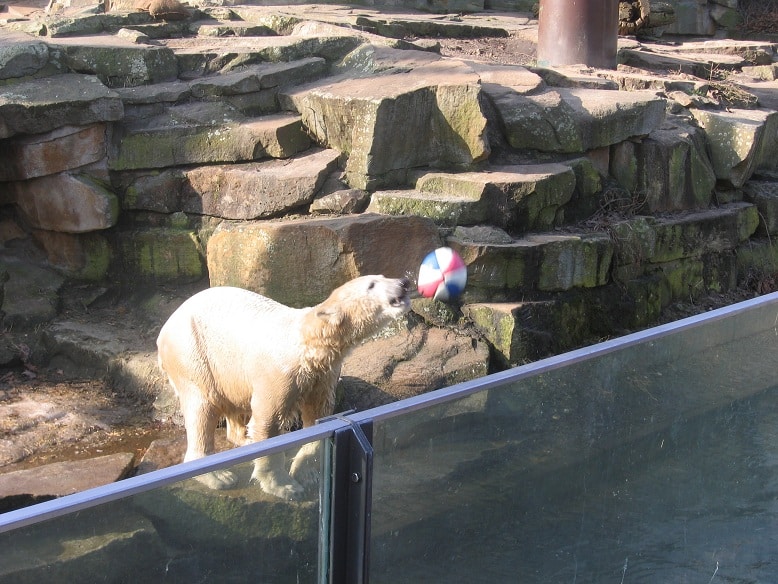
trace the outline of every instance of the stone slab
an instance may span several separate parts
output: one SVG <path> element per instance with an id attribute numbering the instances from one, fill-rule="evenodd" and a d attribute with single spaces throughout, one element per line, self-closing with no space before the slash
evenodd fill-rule
<path id="1" fill-rule="evenodd" d="M 29 469 L 15 471 L 0 475 L 0 498 L 25 495 L 37 497 L 48 496 L 60 497 L 114 482 L 126 477 L 133 466 L 134 453 L 118 453 L 90 459 L 53 463 Z"/>
<path id="2" fill-rule="evenodd" d="M 9 183 L 17 206 L 29 224 L 38 229 L 70 233 L 81 233 L 111 228 L 117 223 L 119 212 L 118 198 L 101 183 L 85 175 L 72 175 L 67 172 L 28 180 Z"/>
<path id="3" fill-rule="evenodd" d="M 173 51 L 165 47 L 145 45 L 140 46 L 129 40 L 113 35 L 61 38 L 50 43 L 51 50 L 55 53 L 64 69 L 97 76 L 107 87 L 125 87 L 157 83 L 176 79 L 178 75 L 178 65 Z"/>
<path id="4" fill-rule="evenodd" d="M 166 167 L 208 163 L 252 161 L 267 157 L 286 158 L 310 147 L 310 139 L 303 129 L 300 117 L 292 114 L 279 114 L 254 118 L 245 116 L 236 109 L 222 102 L 196 102 L 169 108 L 165 113 L 149 118 L 130 120 L 120 125 L 115 134 L 115 138 L 108 164 L 112 170 L 125 170 Z"/>
<path id="5" fill-rule="evenodd" d="M 388 277 L 412 277 L 426 253 L 440 245 L 439 231 L 431 220 L 420 217 L 393 217 L 375 214 L 363 214 L 336 218 L 248 222 L 223 222 L 214 232 L 207 244 L 207 259 L 211 285 L 233 285 L 251 289 L 285 304 L 298 307 L 314 305 L 324 300 L 335 287 L 357 276 L 371 274 L 382 274 Z"/>
<path id="6" fill-rule="evenodd" d="M 336 169 L 340 153 L 334 150 L 312 149 L 289 159 L 227 165 L 213 165 L 190 168 L 167 169 L 160 172 L 128 172 L 113 178 L 122 193 L 122 205 L 124 209 L 145 210 L 166 213 L 183 212 L 232 219 L 247 219 L 270 218 L 303 206 L 311 202 L 328 175 Z"/>
<path id="7" fill-rule="evenodd" d="M 302 86 L 280 95 L 283 107 L 299 112 L 305 125 L 319 143 L 348 153 L 345 170 L 351 187 L 371 189 L 403 185 L 410 170 L 424 166 L 463 167 L 485 159 L 490 151 L 486 135 L 486 121 L 479 103 L 479 78 L 472 70 L 457 62 L 429 61 L 428 54 L 422 53 L 418 57 L 422 64 L 400 75 L 372 75 L 367 77 L 331 79 L 325 83 Z M 408 58 L 412 51 L 396 51 Z"/>
<path id="8" fill-rule="evenodd" d="M 660 126 L 665 116 L 665 100 L 659 97 L 653 91 L 614 91 L 610 90 L 557 88 L 537 95 L 523 96 L 506 87 L 485 86 L 484 91 L 495 109 L 506 139 L 513 148 L 562 153 L 580 153 L 615 144 L 632 137 L 647 135 Z"/>
<path id="9" fill-rule="evenodd" d="M 98 161 L 106 156 L 106 124 L 94 124 L 89 126 L 65 126 L 44 134 L 28 135 L 0 142 L 0 181 L 15 181 L 55 174 L 63 171 L 75 169 Z"/>
<path id="10" fill-rule="evenodd" d="M 0 87 L 0 138 L 6 138 L 19 134 L 41 134 L 66 125 L 82 126 L 100 122 L 116 121 L 122 118 L 124 110 L 120 96 L 108 88 L 95 76 L 75 74 L 65 74 L 24 81 L 16 84 Z"/>
<path id="11" fill-rule="evenodd" d="M 2 31 L 0 35 L 0 80 L 20 78 L 37 73 L 47 65 L 49 57 L 49 46 L 42 41 L 21 33 Z"/>

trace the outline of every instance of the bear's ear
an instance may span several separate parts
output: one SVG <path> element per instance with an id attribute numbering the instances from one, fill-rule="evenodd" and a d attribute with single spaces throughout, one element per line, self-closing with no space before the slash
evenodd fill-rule
<path id="1" fill-rule="evenodd" d="M 340 325 L 343 319 L 343 315 L 342 310 L 338 307 L 334 306 L 320 305 L 316 310 L 316 316 L 327 323 L 332 326 L 336 326 Z"/>

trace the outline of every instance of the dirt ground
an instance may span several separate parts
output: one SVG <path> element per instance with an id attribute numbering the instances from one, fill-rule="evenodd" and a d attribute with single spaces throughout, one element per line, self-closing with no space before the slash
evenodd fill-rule
<path id="1" fill-rule="evenodd" d="M 40 370 L 36 372 L 21 368 L 0 374 L 0 473 L 66 460 L 75 460 L 119 452 L 135 452 L 138 461 L 153 439 L 183 435 L 183 429 L 170 423 L 163 423 L 153 420 L 151 404 L 140 401 L 135 397 L 108 389 L 101 379 L 67 380 L 57 371 Z"/>
<path id="2" fill-rule="evenodd" d="M 529 65 L 535 61 L 537 52 L 536 46 L 533 42 L 514 37 L 487 37 L 472 39 L 437 39 L 440 45 L 440 52 L 443 56 L 464 59 L 468 59 L 503 64 Z"/>

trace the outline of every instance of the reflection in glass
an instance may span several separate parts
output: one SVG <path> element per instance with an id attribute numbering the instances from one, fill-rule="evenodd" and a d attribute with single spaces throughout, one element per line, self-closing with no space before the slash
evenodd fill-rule
<path id="1" fill-rule="evenodd" d="M 15 530 L 0 535 L 0 583 L 83 582 L 257 582 L 275 584 L 318 583 L 319 539 L 319 484 L 311 484 L 305 500 L 291 503 L 268 495 L 249 482 L 253 464 L 244 463 L 230 468 L 239 476 L 238 488 L 219 491 L 210 489 L 194 479 L 187 480 Z"/>
<path id="2" fill-rule="evenodd" d="M 778 356 L 778 337 L 774 328 L 778 309 L 773 305 L 651 340 L 538 374 L 455 401 L 376 422 L 371 565 L 371 583 L 416 582 L 543 582 L 778 582 Z"/>

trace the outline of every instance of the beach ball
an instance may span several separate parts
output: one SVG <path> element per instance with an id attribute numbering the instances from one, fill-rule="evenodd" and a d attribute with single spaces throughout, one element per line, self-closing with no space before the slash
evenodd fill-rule
<path id="1" fill-rule="evenodd" d="M 428 253 L 421 263 L 417 280 L 418 290 L 421 295 L 428 298 L 444 301 L 457 297 L 463 292 L 467 279 L 467 269 L 462 259 L 452 248 L 442 247 Z"/>

